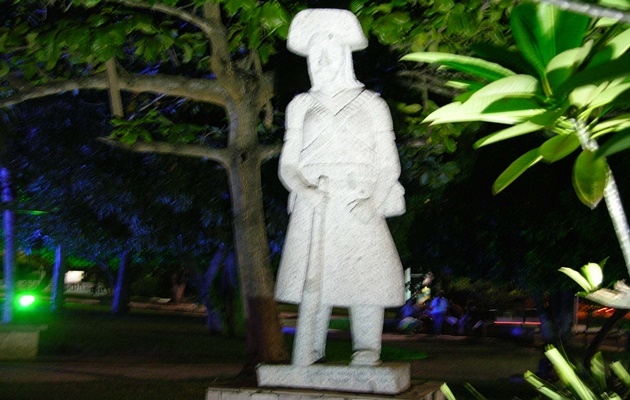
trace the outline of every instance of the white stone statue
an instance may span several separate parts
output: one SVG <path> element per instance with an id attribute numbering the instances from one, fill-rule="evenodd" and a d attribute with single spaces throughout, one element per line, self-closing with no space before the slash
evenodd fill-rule
<path id="1" fill-rule="evenodd" d="M 299 303 L 299 315 L 292 363 L 296 366 L 307 366 L 323 359 L 328 325 L 332 306 L 349 307 L 354 352 L 351 366 L 375 366 L 380 364 L 380 356 L 384 309 L 404 304 L 404 280 L 402 266 L 386 222 L 386 217 L 404 214 L 404 190 L 398 181 L 400 165 L 389 109 L 379 95 L 366 89 L 354 76 L 351 52 L 367 47 L 367 40 L 356 17 L 349 11 L 333 9 L 309 9 L 301 12 L 295 17 L 290 27 L 287 46 L 292 52 L 306 57 L 312 88 L 292 100 L 286 111 L 286 136 L 280 159 L 279 176 L 290 193 L 289 206 L 290 220 L 277 280 L 276 299 L 282 302 Z"/>

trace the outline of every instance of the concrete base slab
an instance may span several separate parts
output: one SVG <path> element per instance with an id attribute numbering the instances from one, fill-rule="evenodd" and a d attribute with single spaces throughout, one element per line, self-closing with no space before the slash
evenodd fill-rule
<path id="1" fill-rule="evenodd" d="M 259 365 L 257 369 L 258 384 L 262 387 L 283 387 L 347 391 L 345 392 L 363 393 L 398 394 L 408 389 L 410 385 L 410 364 L 392 363 L 372 367 L 341 365 L 331 365 L 317 364 L 306 366 L 284 365 Z"/>
<path id="2" fill-rule="evenodd" d="M 34 325 L 0 325 L 0 360 L 31 360 L 36 358 L 38 352 L 40 331 L 46 329 L 46 326 Z"/>
<path id="3" fill-rule="evenodd" d="M 303 390 L 290 389 L 278 390 L 280 389 L 248 388 L 209 388 L 206 393 L 206 400 L 446 400 L 439 388 L 443 383 L 435 381 L 413 381 L 409 389 L 402 393 L 395 395 L 385 396 L 363 394 L 349 393 L 341 391 L 334 391 L 324 392 L 313 390 L 301 389 Z"/>

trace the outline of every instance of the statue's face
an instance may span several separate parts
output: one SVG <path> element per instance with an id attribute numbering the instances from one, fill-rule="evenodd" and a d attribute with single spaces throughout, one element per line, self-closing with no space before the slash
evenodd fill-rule
<path id="1" fill-rule="evenodd" d="M 332 33 L 318 33 L 313 35 L 309 43 L 309 51 L 307 60 L 312 83 L 319 85 L 334 81 L 341 74 L 345 59 L 344 54 L 346 50 L 335 37 Z"/>

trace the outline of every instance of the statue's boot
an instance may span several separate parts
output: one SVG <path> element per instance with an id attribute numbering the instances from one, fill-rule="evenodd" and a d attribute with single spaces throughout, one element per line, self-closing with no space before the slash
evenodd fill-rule
<path id="1" fill-rule="evenodd" d="M 350 308 L 351 327 L 354 352 L 350 366 L 376 366 L 381 364 L 380 355 L 381 349 L 382 333 L 384 318 L 384 311 L 383 307 L 377 306 L 356 306 Z"/>

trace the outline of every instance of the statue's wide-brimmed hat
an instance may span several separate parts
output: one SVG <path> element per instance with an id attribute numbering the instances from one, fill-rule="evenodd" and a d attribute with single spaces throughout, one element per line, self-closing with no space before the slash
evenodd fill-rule
<path id="1" fill-rule="evenodd" d="M 347 10 L 337 9 L 307 9 L 298 13 L 291 23 L 288 34 L 287 47 L 291 52 L 303 56 L 307 56 L 311 37 L 315 34 L 321 32 L 329 32 L 342 39 L 344 44 L 348 45 L 352 52 L 363 49 L 367 47 L 368 41 L 364 34 L 359 21 L 353 13 Z"/>

